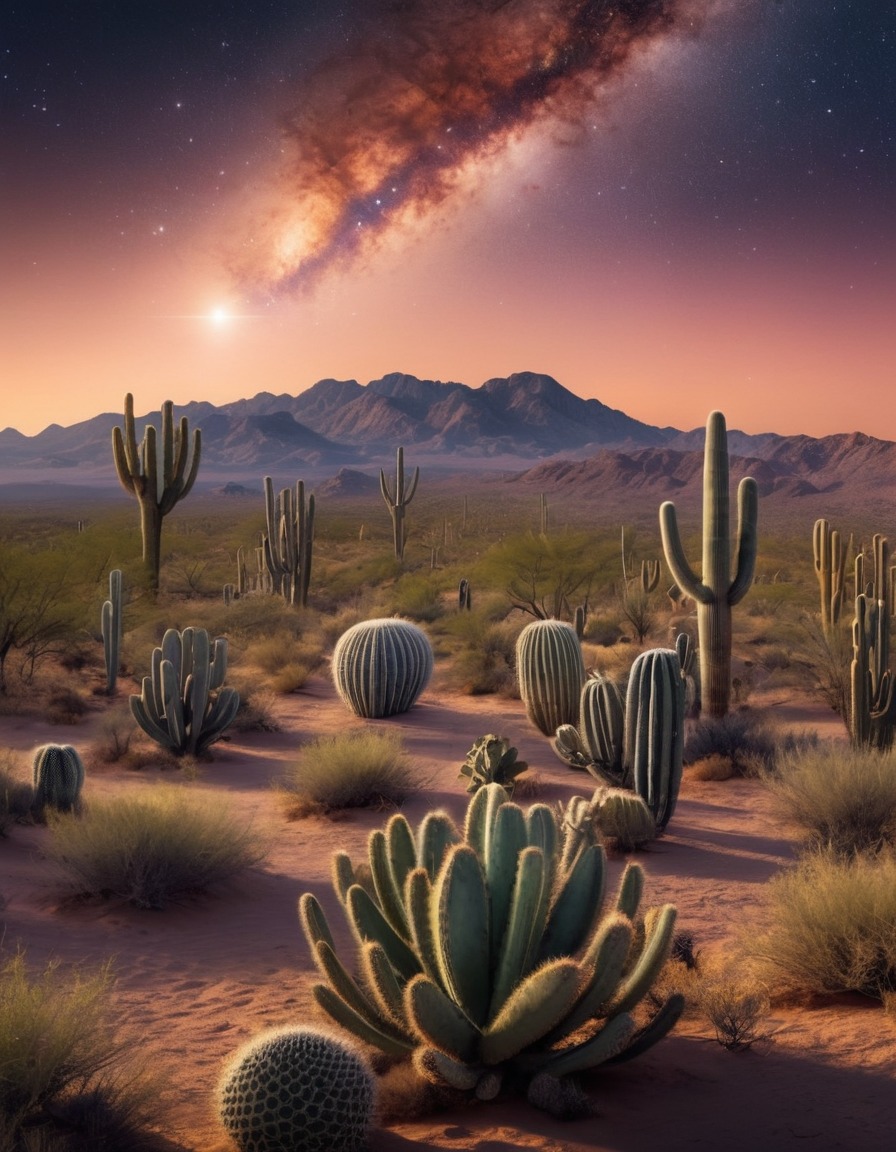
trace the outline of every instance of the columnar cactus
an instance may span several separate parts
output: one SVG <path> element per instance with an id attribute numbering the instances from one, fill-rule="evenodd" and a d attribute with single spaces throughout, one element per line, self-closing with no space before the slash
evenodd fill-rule
<path id="1" fill-rule="evenodd" d="M 34 807 L 39 813 L 48 807 L 63 812 L 68 812 L 78 807 L 85 776 L 84 765 L 76 749 L 70 745 L 46 744 L 35 749 L 33 760 Z"/>
<path id="2" fill-rule="evenodd" d="M 578 717 L 579 701 L 585 671 L 580 642 L 572 625 L 555 619 L 533 621 L 522 630 L 516 642 L 516 667 L 519 689 L 529 720 L 545 735 L 552 736 L 560 725 L 574 723 Z"/>
<path id="3" fill-rule="evenodd" d="M 826 638 L 830 636 L 834 627 L 840 622 L 845 589 L 845 569 L 847 550 L 843 545 L 840 532 L 832 529 L 827 519 L 817 519 L 814 526 L 813 537 L 814 566 L 819 585 L 822 630 Z"/>
<path id="4" fill-rule="evenodd" d="M 190 449 L 187 417 L 183 417 L 175 430 L 172 401 L 164 401 L 161 412 L 161 449 L 157 443 L 157 429 L 152 425 L 147 425 L 139 449 L 136 441 L 133 396 L 128 393 L 125 398 L 124 430 L 115 426 L 112 435 L 113 457 L 118 477 L 123 487 L 135 496 L 140 506 L 144 561 L 152 592 L 158 591 L 161 556 L 161 535 L 163 518 L 189 493 L 195 481 L 201 457 L 201 435 L 198 429 L 193 432 L 192 461 L 188 464 Z"/>
<path id="5" fill-rule="evenodd" d="M 647 1023 L 638 1028 L 631 1013 L 647 994 L 667 956 L 676 915 L 671 905 L 638 914 L 644 878 L 638 865 L 628 864 L 613 903 L 602 912 L 606 859 L 590 823 L 561 820 L 553 809 L 538 803 L 527 811 L 510 801 L 500 784 L 481 787 L 469 803 L 463 832 L 443 812 L 428 813 L 416 833 L 401 813 L 369 837 L 369 863 L 375 893 L 358 883 L 352 861 L 342 852 L 334 859 L 334 885 L 358 947 L 358 978 L 340 961 L 323 908 L 308 892 L 298 902 L 302 927 L 323 981 L 311 988 L 315 1001 L 334 1021 L 391 1056 L 413 1055 L 415 1066 L 428 1079 L 491 1099 L 500 1089 L 505 1072 L 531 1080 L 543 1073 L 556 1079 L 638 1054 L 667 1034 L 682 1011 L 682 997 L 670 996 Z"/>
<path id="6" fill-rule="evenodd" d="M 274 592 L 281 593 L 288 604 L 307 607 L 312 559 L 315 505 L 314 494 L 309 494 L 306 507 L 304 481 L 297 481 L 294 500 L 291 490 L 285 487 L 275 499 L 271 477 L 264 477 L 264 484 L 267 533 L 262 538 L 262 544 L 265 566 L 270 575 Z"/>
<path id="7" fill-rule="evenodd" d="M 662 504 L 659 515 L 665 558 L 675 581 L 697 604 L 702 702 L 711 716 L 724 716 L 729 708 L 731 692 L 732 607 L 742 599 L 752 584 L 757 552 L 758 490 L 754 478 L 744 477 L 738 488 L 738 529 L 736 574 L 731 579 L 731 542 L 729 528 L 729 471 L 726 428 L 723 413 L 716 411 L 710 414 L 707 425 L 703 477 L 703 556 L 701 577 L 697 576 L 688 562 L 681 542 L 674 503 L 667 501 Z"/>
<path id="8" fill-rule="evenodd" d="M 220 1120 L 240 1152 L 281 1152 L 285 1149 L 300 1149 L 304 1152 L 359 1152 L 366 1147 L 376 1096 L 376 1081 L 366 1059 L 354 1045 L 322 1029 L 285 1027 L 260 1033 L 239 1049 L 228 1062 L 217 1087 L 217 1109 Z"/>
<path id="9" fill-rule="evenodd" d="M 223 685 L 227 662 L 227 640 L 218 637 L 212 646 L 206 630 L 187 628 L 181 633 L 174 629 L 166 631 L 160 647 L 153 650 L 150 676 L 143 678 L 141 695 L 130 695 L 129 703 L 135 720 L 146 733 L 175 755 L 201 755 L 211 744 L 220 739 L 235 717 L 240 703 L 239 692 Z"/>
<path id="10" fill-rule="evenodd" d="M 458 596 L 458 606 L 461 611 L 465 610 L 470 611 L 472 607 L 470 583 L 468 579 L 464 578 L 459 581 Z"/>
<path id="11" fill-rule="evenodd" d="M 677 652 L 670 649 L 653 649 L 639 655 L 631 668 L 626 695 L 623 782 L 644 800 L 654 817 L 658 832 L 665 828 L 674 810 L 681 782 L 684 728 L 685 685 Z"/>
<path id="12" fill-rule="evenodd" d="M 361 622 L 348 629 L 335 644 L 332 660 L 332 672 L 337 692 L 348 707 L 360 717 L 371 719 L 387 717 L 405 712 L 413 706 L 429 681 L 433 666 L 432 648 L 426 635 L 416 624 L 396 618 L 385 618 Z"/>
<path id="13" fill-rule="evenodd" d="M 398 560 L 403 560 L 407 537 L 406 510 L 415 493 L 419 479 L 419 467 L 416 467 L 410 483 L 405 483 L 403 447 L 399 447 L 397 451 L 395 487 L 393 492 L 388 483 L 384 471 L 380 469 L 380 486 L 382 496 L 389 510 L 393 528 L 394 552 Z"/>
<path id="14" fill-rule="evenodd" d="M 107 694 L 112 695 L 115 691 L 121 658 L 122 620 L 122 573 L 118 568 L 110 572 L 109 582 L 110 596 L 103 604 L 101 612 L 101 628 L 104 646 L 104 653 L 107 681 Z"/>

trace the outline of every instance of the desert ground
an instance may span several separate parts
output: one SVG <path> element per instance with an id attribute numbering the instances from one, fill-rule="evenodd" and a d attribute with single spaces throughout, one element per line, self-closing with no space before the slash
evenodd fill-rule
<path id="1" fill-rule="evenodd" d="M 189 781 L 176 772 L 88 766 L 84 800 L 176 782 L 180 788 L 223 794 L 236 812 L 264 832 L 270 847 L 268 859 L 233 886 L 191 903 L 156 912 L 107 903 L 60 907 L 40 851 L 48 831 L 40 826 L 14 826 L 0 844 L 5 949 L 21 945 L 37 967 L 50 958 L 98 964 L 113 956 L 120 1025 L 163 1077 L 156 1122 L 173 1152 L 225 1152 L 232 1147 L 212 1112 L 212 1091 L 224 1059 L 241 1043 L 266 1026 L 318 1021 L 309 993 L 314 972 L 296 915 L 297 899 L 306 890 L 320 897 L 347 947 L 347 938 L 329 882 L 330 858 L 337 846 L 362 860 L 368 831 L 381 825 L 389 813 L 358 809 L 334 819 L 321 816 L 289 821 L 277 797 L 275 783 L 309 738 L 372 723 L 400 731 L 422 787 L 402 808 L 414 825 L 430 808 L 442 806 L 458 817 L 467 803 L 458 768 L 472 742 L 489 730 L 510 737 L 539 783 L 539 798 L 551 802 L 590 792 L 591 779 L 564 766 L 529 722 L 518 699 L 460 696 L 432 686 L 410 712 L 386 721 L 357 720 L 339 700 L 324 667 L 303 688 L 277 701 L 278 732 L 237 734 L 213 747 L 213 758 Z M 890 1150 L 896 1118 L 896 1021 L 876 1003 L 845 995 L 797 1003 L 772 1002 L 757 1044 L 734 1053 L 717 1044 L 710 1022 L 686 1014 L 672 1035 L 635 1061 L 593 1074 L 585 1083 L 596 1108 L 589 1118 L 563 1123 L 533 1109 L 520 1097 L 460 1105 L 434 1114 L 380 1124 L 371 1136 L 371 1152 L 409 1152 L 413 1149 L 639 1152 L 656 1149 Z M 761 923 L 764 882 L 793 859 L 798 834 L 781 819 L 762 783 L 752 779 L 695 780 L 686 770 L 678 807 L 665 834 L 638 855 L 647 872 L 646 905 L 671 902 L 678 907 L 678 927 L 691 934 L 702 958 L 724 952 L 751 923 Z M 44 741 L 66 742 L 88 750 L 104 702 L 79 725 L 67 729 L 14 715 L 0 716 L 0 744 L 23 754 Z M 843 740 L 842 724 L 829 710 L 793 692 L 779 692 L 760 702 L 784 727 L 815 728 L 823 739 Z M 617 875 L 625 858 L 613 855 L 610 866 Z"/>

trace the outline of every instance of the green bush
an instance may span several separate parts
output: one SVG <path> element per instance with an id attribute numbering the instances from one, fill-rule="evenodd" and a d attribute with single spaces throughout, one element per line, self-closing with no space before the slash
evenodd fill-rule
<path id="1" fill-rule="evenodd" d="M 265 850 L 258 835 L 248 826 L 238 824 L 218 799 L 191 795 L 182 787 L 156 787 L 141 796 L 93 801 L 82 818 L 66 815 L 50 816 L 51 840 L 46 852 L 56 871 L 60 889 L 71 898 L 103 897 L 123 900 L 143 908 L 158 908 L 197 894 L 226 881 L 264 858 Z"/>
<path id="2" fill-rule="evenodd" d="M 711 777 L 754 776 L 773 770 L 779 757 L 814 748 L 818 743 L 817 733 L 804 733 L 778 732 L 764 721 L 757 713 L 749 711 L 735 711 L 721 717 L 703 717 L 691 727 L 686 737 L 684 748 L 684 763 L 688 765 L 707 760 L 712 766 Z M 697 772 L 698 777 L 709 774 Z"/>
<path id="3" fill-rule="evenodd" d="M 21 950 L 0 964 L 0 1148 L 60 1150 L 88 1145 L 60 1141 L 60 1126 L 70 1133 L 92 1133 L 96 1139 L 89 1146 L 110 1151 L 144 1148 L 136 1128 L 146 1122 L 151 1086 L 140 1070 L 126 1067 L 121 1060 L 131 1045 L 115 1034 L 111 1000 L 112 977 L 109 965 L 91 972 L 76 969 L 65 973 L 55 960 L 34 976 L 29 973 L 25 955 Z M 110 1138 L 114 1129 L 118 1143 Z"/>
<path id="4" fill-rule="evenodd" d="M 794 867 L 771 879 L 767 900 L 767 923 L 764 931 L 752 932 L 746 946 L 772 979 L 789 990 L 826 994 L 854 991 L 882 1001 L 896 992 L 896 854 L 890 852 L 877 857 L 857 856 L 845 861 L 832 853 L 809 854 Z"/>
<path id="5" fill-rule="evenodd" d="M 847 857 L 860 852 L 878 852 L 888 844 L 896 846 L 896 756 L 869 749 L 854 749 L 844 746 L 820 745 L 800 753 L 792 753 L 779 758 L 775 774 L 767 779 L 784 812 L 804 829 L 815 848 L 829 849 L 837 855 Z"/>
<path id="6" fill-rule="evenodd" d="M 401 736 L 397 732 L 363 729 L 315 739 L 304 747 L 301 758 L 288 772 L 282 782 L 287 810 L 293 816 L 357 807 L 382 807 L 399 803 L 419 789 L 421 783 L 407 761 Z"/>

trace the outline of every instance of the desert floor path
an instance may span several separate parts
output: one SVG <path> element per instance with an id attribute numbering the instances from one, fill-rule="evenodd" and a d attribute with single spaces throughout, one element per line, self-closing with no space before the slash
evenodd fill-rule
<path id="1" fill-rule="evenodd" d="M 322 899 L 347 956 L 349 935 L 338 915 L 329 882 L 331 853 L 339 846 L 361 860 L 369 831 L 382 825 L 387 813 L 357 810 L 340 819 L 285 820 L 273 785 L 306 739 L 364 725 L 346 711 L 325 677 L 314 677 L 306 688 L 278 704 L 281 732 L 243 734 L 214 747 L 215 758 L 190 782 L 176 772 L 89 769 L 85 797 L 154 788 L 161 782 L 224 795 L 236 813 L 261 829 L 271 845 L 267 861 L 230 888 L 201 901 L 154 913 L 106 903 L 59 909 L 41 853 L 46 829 L 15 826 L 0 844 L 0 892 L 6 900 L 4 948 L 23 946 L 35 967 L 51 957 L 94 964 L 114 957 L 117 1011 L 123 1027 L 162 1074 L 166 1087 L 158 1109 L 159 1128 L 178 1150 L 222 1152 L 230 1148 L 213 1115 L 210 1097 L 222 1063 L 237 1046 L 263 1027 L 318 1020 L 311 1007 L 312 968 L 296 916 L 297 897 L 309 890 Z M 407 1152 L 417 1149 L 643 1152 L 665 1149 L 882 1152 L 892 1149 L 896 1117 L 896 1021 L 877 1006 L 847 995 L 815 1007 L 774 1008 L 764 1026 L 771 1038 L 748 1052 L 728 1053 L 713 1041 L 709 1026 L 687 1018 L 676 1033 L 638 1060 L 593 1076 L 588 1085 L 598 1114 L 572 1124 L 555 1121 L 516 1098 L 469 1106 L 376 1130 L 372 1152 Z M 765 881 L 794 857 L 794 833 L 777 814 L 769 795 L 754 781 L 697 782 L 686 775 L 679 804 L 666 835 L 639 857 L 647 870 L 646 904 L 672 902 L 678 906 L 679 923 L 707 953 L 722 948 L 760 912 Z M 540 781 L 542 799 L 549 802 L 591 792 L 591 778 L 567 770 L 526 720 L 519 701 L 454 696 L 435 688 L 409 714 L 378 724 L 399 730 L 425 785 L 402 809 L 414 824 L 434 805 L 460 815 L 467 804 L 458 768 L 473 740 L 490 731 L 509 737 Z M 98 716 L 72 729 L 0 716 L 0 745 L 24 752 L 49 739 L 88 748 Z M 779 699 L 772 713 L 782 720 L 836 737 L 841 730 L 822 709 Z M 611 875 L 618 875 L 624 860 L 615 858 Z"/>

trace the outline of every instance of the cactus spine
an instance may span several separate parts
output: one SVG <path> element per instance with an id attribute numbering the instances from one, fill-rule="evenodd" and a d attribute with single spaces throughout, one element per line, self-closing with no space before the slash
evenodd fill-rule
<path id="1" fill-rule="evenodd" d="M 403 447 L 397 448 L 395 488 L 393 494 L 383 470 L 380 470 L 380 485 L 382 496 L 389 510 L 393 528 L 394 552 L 399 561 L 403 560 L 407 537 L 406 510 L 416 491 L 419 478 L 419 467 L 416 467 L 409 485 L 405 481 Z"/>
<path id="2" fill-rule="evenodd" d="M 573 625 L 557 620 L 535 620 L 522 630 L 516 642 L 516 666 L 519 689 L 529 719 L 545 735 L 552 736 L 561 725 L 574 723 L 578 716 L 580 692 L 586 674 L 580 643 Z"/>
<path id="3" fill-rule="evenodd" d="M 101 612 L 101 628 L 104 646 L 104 653 L 107 681 L 107 694 L 112 695 L 115 691 L 120 663 L 120 656 L 122 633 L 122 573 L 118 568 L 110 572 L 109 583 L 110 595 L 108 600 L 104 601 Z"/>
<path id="4" fill-rule="evenodd" d="M 84 765 L 76 749 L 69 745 L 47 744 L 37 748 L 34 753 L 33 766 L 34 808 L 38 813 L 49 807 L 62 812 L 71 811 L 78 806 L 85 775 Z"/>
<path id="5" fill-rule="evenodd" d="M 161 411 L 161 446 L 155 426 L 148 424 L 139 448 L 136 439 L 133 398 L 130 393 L 125 396 L 124 430 L 116 426 L 112 433 L 113 457 L 118 477 L 125 490 L 133 494 L 140 505 L 144 563 L 148 574 L 151 592 L 158 592 L 161 557 L 161 535 L 163 518 L 189 493 L 195 481 L 201 457 L 201 432 L 194 429 L 192 444 L 192 459 L 189 464 L 190 446 L 187 417 L 182 417 L 175 430 L 172 401 L 164 401 Z"/>
<path id="6" fill-rule="evenodd" d="M 280 1152 L 287 1148 L 313 1152 L 359 1152 L 366 1147 L 376 1095 L 376 1080 L 365 1058 L 354 1045 L 320 1028 L 284 1028 L 268 1030 L 252 1038 L 230 1058 L 217 1087 L 218 1116 L 240 1152 Z"/>
<path id="7" fill-rule="evenodd" d="M 703 481 L 703 551 L 702 578 L 697 577 L 686 558 L 678 529 L 675 506 L 669 500 L 661 505 L 659 517 L 665 557 L 674 579 L 681 589 L 697 603 L 701 684 L 703 703 L 711 716 L 724 716 L 729 709 L 731 690 L 732 607 L 742 599 L 752 584 L 757 552 L 758 494 L 756 481 L 748 476 L 742 479 L 738 488 L 738 527 L 736 574 L 731 579 L 731 543 L 729 529 L 729 466 L 725 420 L 722 412 L 714 411 L 709 415 L 706 432 Z"/>
<path id="8" fill-rule="evenodd" d="M 341 698 L 355 714 L 364 718 L 381 718 L 402 713 L 411 708 L 428 683 L 433 667 L 432 649 L 425 633 L 415 624 L 395 618 L 367 620 L 351 627 L 337 640 L 332 657 L 332 669 L 335 686 Z"/>
<path id="9" fill-rule="evenodd" d="M 375 896 L 357 883 L 353 865 L 343 853 L 334 860 L 334 886 L 359 949 L 359 979 L 335 955 L 334 938 L 320 903 L 308 892 L 298 902 L 303 931 L 323 980 L 311 989 L 315 1000 L 333 1019 L 364 1040 L 395 1056 L 413 1053 L 415 1066 L 427 1079 L 492 1098 L 506 1074 L 565 1076 L 638 1051 L 662 1038 L 675 1023 L 684 1001 L 671 996 L 643 1029 L 637 1029 L 630 1013 L 648 992 L 668 953 L 676 913 L 670 905 L 638 915 L 644 873 L 629 863 L 612 906 L 603 911 L 606 858 L 588 821 L 568 822 L 543 803 L 526 811 L 510 801 L 500 784 L 488 784 L 471 798 L 462 833 L 445 814 L 429 813 L 415 835 L 403 814 L 394 814 L 383 831 L 372 833 L 367 849 Z"/>
<path id="10" fill-rule="evenodd" d="M 141 695 L 130 695 L 129 701 L 133 717 L 145 732 L 175 755 L 200 755 L 213 743 L 219 739 L 235 717 L 240 701 L 239 692 L 223 685 L 227 662 L 227 640 L 218 637 L 212 646 L 206 630 L 187 628 L 181 633 L 174 629 L 166 631 L 161 646 L 153 651 L 150 676 L 143 678 Z"/>
<path id="11" fill-rule="evenodd" d="M 294 500 L 291 490 L 285 487 L 275 499 L 272 478 L 264 477 L 265 502 L 267 533 L 261 537 L 265 567 L 271 578 L 273 590 L 282 594 L 287 603 L 306 608 L 310 582 L 313 542 L 315 505 L 314 494 L 309 494 L 306 506 L 304 481 L 297 481 Z"/>

